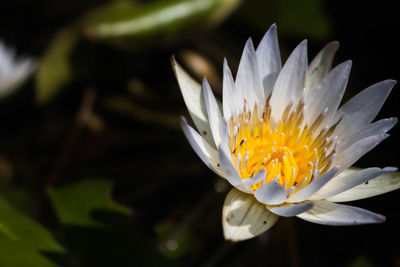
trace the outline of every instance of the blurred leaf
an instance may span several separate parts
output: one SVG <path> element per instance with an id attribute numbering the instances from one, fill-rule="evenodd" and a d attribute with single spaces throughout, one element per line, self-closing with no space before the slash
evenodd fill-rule
<path id="1" fill-rule="evenodd" d="M 44 104 L 54 97 L 58 92 L 71 78 L 73 73 L 71 67 L 70 56 L 79 38 L 77 28 L 75 27 L 68 27 L 59 32 L 54 38 L 42 59 L 38 70 L 35 77 L 36 101 L 37 104 Z"/>
<path id="2" fill-rule="evenodd" d="M 138 4 L 134 1 L 130 0 L 116 0 L 96 8 L 92 10 L 82 18 L 81 25 L 96 24 L 100 23 L 104 21 L 113 21 L 125 19 L 131 15 L 138 8 Z"/>
<path id="3" fill-rule="evenodd" d="M 61 30 L 55 37 L 44 55 L 35 79 L 36 85 L 36 103 L 40 105 L 45 104 L 53 98 L 65 85 L 72 77 L 74 72 L 71 63 L 71 55 L 79 40 L 83 31 L 88 37 L 95 38 L 122 37 L 137 37 L 136 42 L 140 37 L 149 36 L 157 36 L 160 34 L 167 34 L 168 36 L 190 26 L 195 24 L 201 26 L 215 24 L 223 19 L 234 10 L 241 0 L 172 0 L 154 1 L 149 4 L 137 5 L 134 1 L 122 0 L 117 0 L 95 9 L 87 13 L 77 21 L 69 26 Z"/>
<path id="4" fill-rule="evenodd" d="M 329 20 L 323 8 L 323 1 L 319 0 L 285 0 L 283 1 L 277 1 L 278 9 L 278 18 L 277 24 L 280 30 L 287 33 L 302 36 L 311 37 L 317 39 L 325 39 L 329 37 L 330 29 Z"/>
<path id="5" fill-rule="evenodd" d="M 36 103 L 40 105 L 45 104 L 49 101 L 64 87 L 66 83 L 70 81 L 73 75 L 73 70 L 71 60 L 71 55 L 81 37 L 82 26 L 90 22 L 93 23 L 111 18 L 117 18 L 124 15 L 127 12 L 131 13 L 135 6 L 132 1 L 115 1 L 91 12 L 78 21 L 63 29 L 54 37 L 41 61 L 35 80 L 36 84 Z"/>
<path id="6" fill-rule="evenodd" d="M 368 258 L 363 255 L 361 255 L 357 257 L 352 263 L 347 266 L 351 267 L 371 267 L 375 266 L 368 260 Z"/>
<path id="7" fill-rule="evenodd" d="M 96 38 L 101 38 L 124 37 L 124 36 L 135 37 L 154 35 L 162 33 L 172 34 L 180 31 L 184 28 L 194 25 L 201 26 L 216 24 L 222 20 L 228 15 L 237 7 L 241 0 L 164 0 L 160 1 L 154 1 L 149 4 L 143 5 L 135 9 L 127 9 L 124 13 L 117 17 L 113 17 L 109 16 L 102 21 L 98 22 L 88 22 L 85 32 L 89 37 Z"/>
<path id="8" fill-rule="evenodd" d="M 280 36 L 287 35 L 296 35 L 304 37 L 304 36 L 316 39 L 325 39 L 329 37 L 330 33 L 330 22 L 324 9 L 323 1 L 319 0 L 275 0 L 265 1 L 249 0 L 244 2 L 243 7 L 238 11 L 238 16 L 242 18 L 244 23 L 246 23 L 263 33 L 272 23 L 276 22 L 277 24 Z"/>
<path id="9" fill-rule="evenodd" d="M 188 253 L 189 249 L 190 249 L 190 245 L 193 240 L 191 240 L 191 236 L 189 230 L 186 228 L 171 235 L 172 232 L 176 230 L 177 224 L 172 222 L 167 222 L 155 226 L 155 232 L 157 233 L 160 244 L 161 252 L 168 258 L 175 259 L 183 256 Z"/>
<path id="10" fill-rule="evenodd" d="M 75 184 L 64 186 L 58 189 L 50 188 L 48 190 L 48 194 L 58 217 L 61 223 L 66 225 L 91 226 L 103 227 L 106 225 L 93 217 L 93 215 L 96 211 L 112 212 L 126 215 L 130 213 L 129 209 L 114 202 L 111 197 L 112 180 L 85 180 Z"/>
<path id="11" fill-rule="evenodd" d="M 158 111 L 153 109 L 142 107 L 136 104 L 129 99 L 123 96 L 109 96 L 103 103 L 105 107 L 111 110 L 120 114 L 128 115 L 132 117 L 137 120 L 142 121 L 146 123 L 150 123 L 161 126 L 180 131 L 181 129 L 178 118 L 179 118 L 179 114 L 175 114 L 170 112 L 162 111 Z"/>
<path id="12" fill-rule="evenodd" d="M 110 195 L 112 186 L 112 181 L 108 180 L 86 180 L 59 188 L 52 188 L 48 189 L 48 195 L 58 217 L 62 225 L 60 229 L 60 235 L 68 251 L 75 259 L 75 266 L 170 266 L 158 252 L 154 236 L 149 234 L 142 228 L 134 227 L 132 223 L 132 218 L 128 209 L 116 203 L 112 200 Z"/>
<path id="13" fill-rule="evenodd" d="M 57 266 L 43 255 L 42 253 L 59 253 L 63 252 L 63 248 L 56 242 L 48 231 L 42 226 L 33 220 L 27 217 L 16 210 L 0 195 L 0 266 L 5 266 L 9 267 L 18 266 L 46 267 Z"/>
<path id="14" fill-rule="evenodd" d="M 33 190 L 33 188 L 24 185 L 24 186 L 19 185 L 17 186 L 11 183 L 7 183 L 0 180 L 0 194 L 11 204 L 19 210 L 29 215 L 35 214 L 37 211 L 37 207 Z"/>

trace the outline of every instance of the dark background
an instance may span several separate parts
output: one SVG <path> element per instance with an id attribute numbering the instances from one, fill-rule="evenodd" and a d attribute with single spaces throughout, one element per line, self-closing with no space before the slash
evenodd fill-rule
<path id="1" fill-rule="evenodd" d="M 334 65 L 348 59 L 354 60 L 345 100 L 373 83 L 388 79 L 399 79 L 399 44 L 400 23 L 394 1 L 382 1 L 351 3 L 345 1 L 293 1 L 262 1 L 248 0 L 218 26 L 199 29 L 196 24 L 182 30 L 172 38 L 152 36 L 145 44 L 137 46 L 134 39 L 132 46 L 81 39 L 70 59 L 74 67 L 74 76 L 52 100 L 41 106 L 35 102 L 35 76 L 28 80 L 19 91 L 0 101 L 0 156 L 10 174 L 2 183 L 0 192 L 17 208 L 43 224 L 67 250 L 66 254 L 53 256 L 55 263 L 66 266 L 400 266 L 398 191 L 350 203 L 385 215 L 388 219 L 384 224 L 346 227 L 334 227 L 317 225 L 294 218 L 281 218 L 271 230 L 256 239 L 233 244 L 223 241 L 220 219 L 224 197 L 230 187 L 212 173 L 197 157 L 190 147 L 179 127 L 179 116 L 187 112 L 170 65 L 170 57 L 173 53 L 183 65 L 187 64 L 184 51 L 192 51 L 202 56 L 216 71 L 215 77 L 221 77 L 222 62 L 225 55 L 235 71 L 245 42 L 250 35 L 257 44 L 273 21 L 277 23 L 283 61 L 300 41 L 307 37 L 309 45 L 309 61 L 328 41 L 339 40 L 340 46 Z M 64 27 L 72 24 L 86 13 L 107 2 L 91 0 L 71 1 L 64 0 L 50 1 L 6 0 L 0 4 L 0 39 L 17 49 L 19 55 L 30 55 L 40 59 L 49 47 L 54 36 Z M 45 191 L 49 186 L 57 188 L 91 178 L 114 180 L 113 198 L 133 211 L 130 216 L 121 218 L 114 214 L 93 214 L 97 219 L 108 221 L 110 227 L 105 230 L 65 225 L 59 222 Z M 356 163 L 358 167 L 379 166 L 400 166 L 398 154 L 400 130 L 397 125 L 389 134 L 393 135 Z M 102 125 L 99 130 L 75 122 L 82 102 L 88 94 L 95 94 L 92 109 Z M 377 118 L 399 116 L 399 89 L 397 84 Z M 167 240 L 177 240 L 180 247 L 177 253 L 168 251 Z M 16 202 L 8 188 L 24 193 L 25 200 Z M 314 16 L 327 23 L 326 30 L 320 32 L 320 20 L 313 21 Z M 213 86 L 217 96 L 221 86 L 216 78 Z"/>

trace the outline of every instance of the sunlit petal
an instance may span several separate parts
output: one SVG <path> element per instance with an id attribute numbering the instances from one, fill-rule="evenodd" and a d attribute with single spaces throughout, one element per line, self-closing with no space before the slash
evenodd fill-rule
<path id="1" fill-rule="evenodd" d="M 264 205 L 260 203 L 250 194 L 246 194 L 233 188 L 226 197 L 223 208 L 222 215 L 222 219 L 223 231 L 225 239 L 233 241 L 241 241 L 255 237 L 263 233 L 272 227 L 277 221 L 279 217 L 275 214 L 270 212 Z"/>
<path id="2" fill-rule="evenodd" d="M 381 223 L 385 221 L 385 217 L 381 215 L 361 208 L 338 204 L 327 201 L 322 200 L 314 202 L 314 207 L 308 211 L 297 215 L 301 219 L 315 223 L 321 224 L 332 225 L 353 225 L 362 224 Z"/>

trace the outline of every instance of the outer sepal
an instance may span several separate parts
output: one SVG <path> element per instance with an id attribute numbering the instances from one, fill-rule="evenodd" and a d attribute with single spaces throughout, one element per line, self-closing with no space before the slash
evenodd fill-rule
<path id="1" fill-rule="evenodd" d="M 253 195 L 244 193 L 234 188 L 227 194 L 224 204 L 222 214 L 222 221 L 223 231 L 225 239 L 235 242 L 253 238 L 263 233 L 272 227 L 277 221 L 279 217 L 275 214 L 270 212 L 266 207 L 255 199 Z"/>

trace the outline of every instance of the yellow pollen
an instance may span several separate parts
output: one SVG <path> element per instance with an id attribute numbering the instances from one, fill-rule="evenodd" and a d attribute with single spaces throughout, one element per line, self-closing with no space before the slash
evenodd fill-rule
<path id="1" fill-rule="evenodd" d="M 264 184 L 274 180 L 283 186 L 287 189 L 294 187 L 294 191 L 297 191 L 328 170 L 336 151 L 334 146 L 336 139 L 331 136 L 338 122 L 329 128 L 324 128 L 320 129 L 320 125 L 324 118 L 326 112 L 321 113 L 313 123 L 309 126 L 306 124 L 301 127 L 304 116 L 303 111 L 304 103 L 300 102 L 295 109 L 292 102 L 287 106 L 282 117 L 282 121 L 273 127 L 270 122 L 270 110 L 268 100 L 260 117 L 256 105 L 251 113 L 244 108 L 241 114 L 234 118 L 232 117 L 229 122 L 230 132 L 230 145 L 232 161 L 236 167 L 242 179 L 251 178 L 261 170 L 266 169 L 266 180 L 252 186 L 253 191 Z"/>

